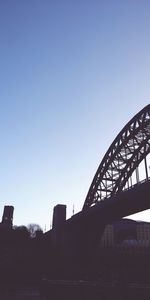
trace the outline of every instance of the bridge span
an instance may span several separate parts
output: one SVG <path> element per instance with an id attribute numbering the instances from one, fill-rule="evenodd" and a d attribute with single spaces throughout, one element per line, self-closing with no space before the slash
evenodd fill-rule
<path id="1" fill-rule="evenodd" d="M 91 207 L 86 211 L 83 210 L 64 222 L 64 224 L 59 227 L 55 228 L 55 227 L 51 230 L 51 234 L 53 241 L 64 254 L 71 259 L 84 260 L 89 260 L 93 256 L 96 249 L 99 243 L 104 230 L 106 225 L 120 219 L 145 210 L 150 209 L 150 180 L 145 181 L 136 185 L 132 188 L 121 193 L 115 195 L 96 204 L 95 206 Z"/>
<path id="2" fill-rule="evenodd" d="M 89 261 L 93 257 L 103 232 L 106 225 L 112 222 L 133 214 L 150 208 L 150 171 L 146 161 L 150 154 L 150 104 L 145 107 L 130 120 L 117 136 L 106 153 L 94 177 L 83 206 L 83 210 L 76 214 L 69 219 L 59 223 L 50 231 L 51 240 L 70 261 L 81 263 Z M 140 181 L 140 175 L 139 168 L 141 163 L 143 163 L 145 176 L 144 181 Z"/>

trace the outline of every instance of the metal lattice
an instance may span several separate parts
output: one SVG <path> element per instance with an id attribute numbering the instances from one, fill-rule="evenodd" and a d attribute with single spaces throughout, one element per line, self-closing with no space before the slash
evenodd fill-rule
<path id="1" fill-rule="evenodd" d="M 145 107 L 128 122 L 115 139 L 108 150 L 98 168 L 91 185 L 84 204 L 83 209 L 85 209 L 107 197 L 112 196 L 122 191 L 125 187 L 129 179 L 133 173 L 138 167 L 142 160 L 145 160 L 146 177 L 148 180 L 148 173 L 146 164 L 146 157 L 150 152 L 150 104 Z"/>

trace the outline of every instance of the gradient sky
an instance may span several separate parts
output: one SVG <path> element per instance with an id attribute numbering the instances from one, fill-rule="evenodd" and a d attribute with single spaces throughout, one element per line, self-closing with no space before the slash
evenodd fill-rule
<path id="1" fill-rule="evenodd" d="M 62 203 L 67 205 L 68 217 L 72 214 L 73 204 L 76 213 L 82 208 L 85 198 L 94 175 L 101 160 L 113 140 L 125 124 L 140 110 L 150 102 L 150 1 L 128 0 L 124 1 L 76 0 L 0 0 L 0 141 L 0 214 L 2 215 L 4 205 L 15 205 L 14 224 L 18 225 L 32 223 L 37 223 L 48 230 L 51 222 L 51 218 L 54 205 Z M 150 221 L 150 211 L 140 215 L 144 219 Z"/>

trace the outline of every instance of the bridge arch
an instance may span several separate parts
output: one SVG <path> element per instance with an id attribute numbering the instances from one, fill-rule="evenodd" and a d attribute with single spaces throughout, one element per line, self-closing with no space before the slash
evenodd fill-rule
<path id="1" fill-rule="evenodd" d="M 109 148 L 101 162 L 95 175 L 91 185 L 84 203 L 83 210 L 91 206 L 104 199 L 114 195 L 122 191 L 125 187 L 130 178 L 132 180 L 131 176 L 138 167 L 143 160 L 145 164 L 146 179 L 148 180 L 148 171 L 146 161 L 146 157 L 150 152 L 150 104 L 145 107 L 132 118 L 124 127 L 117 136 Z"/>

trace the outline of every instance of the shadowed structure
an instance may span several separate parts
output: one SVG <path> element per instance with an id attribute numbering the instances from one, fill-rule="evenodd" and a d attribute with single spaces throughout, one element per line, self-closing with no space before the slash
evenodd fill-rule
<path id="1" fill-rule="evenodd" d="M 83 210 L 73 216 L 69 219 L 61 223 L 61 226 L 54 226 L 51 232 L 52 240 L 60 251 L 66 258 L 68 265 L 74 264 L 73 269 L 78 266 L 78 270 L 85 269 L 88 264 L 94 265 L 94 259 L 97 247 L 106 225 L 112 222 L 136 213 L 150 208 L 150 183 L 147 164 L 147 156 L 150 152 L 150 105 L 148 105 L 131 119 L 118 135 L 108 150 L 101 163 L 96 173 L 86 198 L 83 208 Z M 138 168 L 142 160 L 144 163 L 144 168 L 145 176 L 144 180 L 140 181 Z M 135 172 L 136 178 L 136 184 L 132 182 L 132 178 L 133 172 Z M 57 218 L 61 220 L 62 216 L 57 215 Z M 56 223 L 60 223 L 58 219 Z"/>

